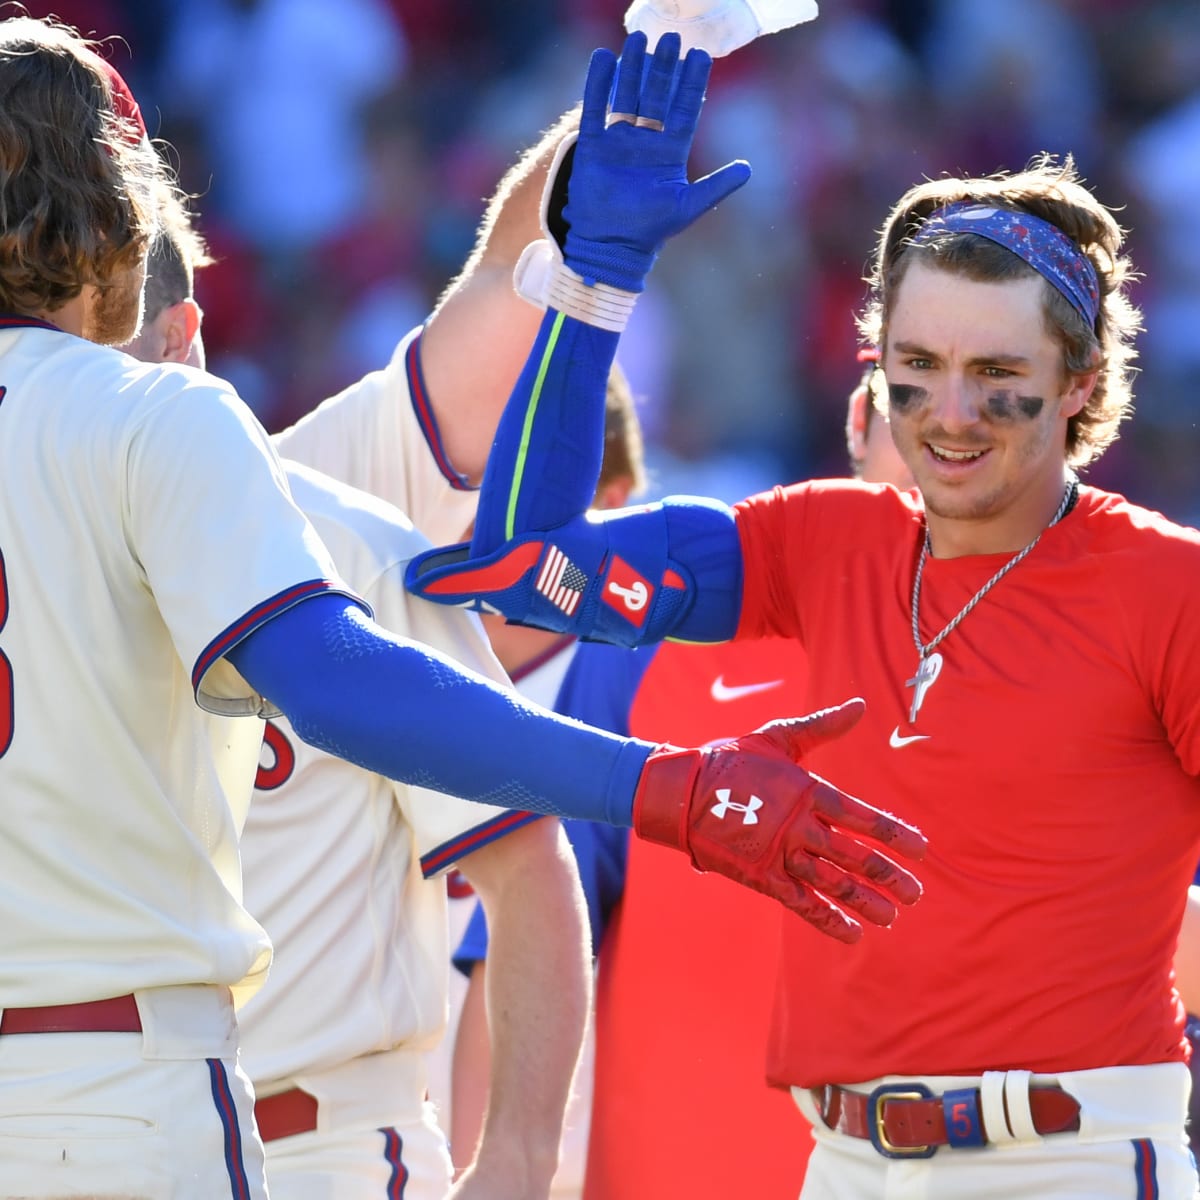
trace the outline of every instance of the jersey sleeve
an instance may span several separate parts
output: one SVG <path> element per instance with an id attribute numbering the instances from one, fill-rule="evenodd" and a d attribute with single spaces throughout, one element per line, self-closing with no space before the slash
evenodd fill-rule
<path id="1" fill-rule="evenodd" d="M 1137 647 L 1141 670 L 1155 711 L 1159 714 L 1168 739 L 1187 774 L 1200 778 L 1200 603 L 1200 532 L 1163 523 L 1166 531 L 1160 544 L 1164 552 L 1153 562 L 1131 572 L 1137 583 L 1138 602 L 1149 606 L 1132 625 L 1140 631 Z"/>
<path id="2" fill-rule="evenodd" d="M 434 545 L 460 541 L 475 515 L 478 493 L 453 466 L 445 451 L 423 379 L 420 363 L 420 330 L 415 330 L 400 342 L 388 365 L 329 399 L 273 440 L 281 455 L 384 499 L 405 513 Z"/>
<path id="3" fill-rule="evenodd" d="M 163 376 L 160 385 L 171 391 L 133 428 L 126 450 L 124 520 L 128 540 L 183 663 L 190 668 L 193 688 L 200 706 L 223 715 L 268 714 L 263 701 L 224 657 L 231 648 L 275 615 L 319 592 L 336 591 L 358 600 L 339 577 L 323 544 L 293 501 L 278 460 L 263 429 L 245 404 L 211 377 L 200 375 L 180 389 Z"/>

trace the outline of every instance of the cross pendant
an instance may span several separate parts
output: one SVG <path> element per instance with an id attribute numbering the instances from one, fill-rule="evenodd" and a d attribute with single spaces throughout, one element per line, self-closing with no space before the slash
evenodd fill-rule
<path id="1" fill-rule="evenodd" d="M 940 674 L 943 660 L 941 654 L 936 652 L 920 659 L 917 671 L 913 678 L 906 681 L 906 686 L 915 688 L 909 714 L 909 724 L 914 724 L 926 694 Z"/>

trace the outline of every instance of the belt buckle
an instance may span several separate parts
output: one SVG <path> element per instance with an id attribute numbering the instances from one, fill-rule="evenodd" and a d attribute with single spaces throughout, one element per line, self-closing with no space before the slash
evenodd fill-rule
<path id="1" fill-rule="evenodd" d="M 933 1092 L 923 1085 L 915 1082 L 901 1085 L 882 1085 L 871 1092 L 868 1098 L 868 1128 L 871 1143 L 878 1153 L 886 1158 L 899 1159 L 932 1157 L 938 1148 L 935 1144 L 928 1144 L 911 1147 L 897 1146 L 890 1142 L 884 1129 L 883 1106 L 887 1100 L 916 1100 L 933 1098 Z"/>

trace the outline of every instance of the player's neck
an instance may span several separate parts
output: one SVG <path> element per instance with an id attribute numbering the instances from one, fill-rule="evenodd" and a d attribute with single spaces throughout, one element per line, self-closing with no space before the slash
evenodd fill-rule
<path id="1" fill-rule="evenodd" d="M 932 556 L 936 558 L 954 558 L 968 556 L 1019 552 L 1042 533 L 1054 520 L 1062 502 L 1069 478 L 1064 466 L 1062 475 L 1050 476 L 999 512 L 976 518 L 940 516 L 931 510 L 926 512 Z"/>
<path id="2" fill-rule="evenodd" d="M 39 319 L 46 321 L 71 334 L 82 337 L 86 312 L 84 295 L 80 294 L 60 307 L 52 311 L 40 311 L 31 315 Z"/>

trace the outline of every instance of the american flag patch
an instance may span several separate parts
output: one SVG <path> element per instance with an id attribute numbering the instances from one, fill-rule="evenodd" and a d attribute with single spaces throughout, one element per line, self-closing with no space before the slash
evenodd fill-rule
<path id="1" fill-rule="evenodd" d="M 589 579 L 557 546 L 551 545 L 535 586 L 537 591 L 545 596 L 557 607 L 569 616 L 573 614 Z"/>

